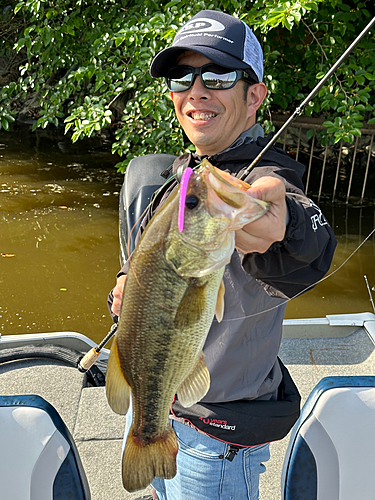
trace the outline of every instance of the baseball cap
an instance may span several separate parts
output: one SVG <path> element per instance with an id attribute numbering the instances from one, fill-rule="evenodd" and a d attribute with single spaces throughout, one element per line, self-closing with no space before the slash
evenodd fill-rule
<path id="1" fill-rule="evenodd" d="M 177 33 L 171 46 L 158 53 L 151 64 L 150 72 L 153 77 L 165 77 L 170 68 L 174 66 L 178 56 L 186 51 L 191 50 L 206 57 L 215 63 L 231 69 L 241 69 L 249 73 L 256 80 L 260 82 L 263 80 L 263 52 L 258 40 L 248 25 L 239 19 L 227 14 L 218 11 L 208 10 L 202 10 L 190 19 Z"/>

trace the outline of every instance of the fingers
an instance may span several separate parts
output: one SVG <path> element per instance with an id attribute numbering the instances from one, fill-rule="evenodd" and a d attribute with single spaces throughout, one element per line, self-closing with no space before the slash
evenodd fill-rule
<path id="1" fill-rule="evenodd" d="M 236 247 L 245 253 L 249 253 L 254 252 L 263 253 L 267 251 L 274 242 L 278 241 L 282 241 L 285 235 L 286 227 L 286 216 L 287 210 L 285 196 L 285 186 L 282 180 L 271 177 L 262 177 L 253 183 L 251 188 L 247 192 L 253 197 L 272 203 L 268 212 L 259 219 L 246 225 L 235 234 L 235 243 Z"/>
<path id="2" fill-rule="evenodd" d="M 253 235 L 243 229 L 236 232 L 235 237 L 235 244 L 236 248 L 240 250 L 244 253 L 253 253 L 251 252 L 263 253 L 267 251 L 274 242 L 273 239 L 266 237 L 262 236 L 258 237 Z"/>
<path id="3" fill-rule="evenodd" d="M 113 290 L 113 295 L 112 312 L 118 316 L 120 316 L 121 306 L 126 275 L 122 275 L 117 279 L 117 283 Z"/>
<path id="4" fill-rule="evenodd" d="M 285 197 L 286 191 L 284 183 L 282 180 L 274 177 L 265 176 L 258 179 L 252 184 L 251 188 L 247 190 L 247 193 L 255 198 L 275 204 L 285 203 Z"/>

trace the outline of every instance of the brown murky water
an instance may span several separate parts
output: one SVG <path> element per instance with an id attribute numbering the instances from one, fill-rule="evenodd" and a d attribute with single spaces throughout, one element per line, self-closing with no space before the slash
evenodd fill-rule
<path id="1" fill-rule="evenodd" d="M 0 133 L 0 333 L 11 334 L 62 331 L 74 331 L 82 333 L 99 342 L 107 333 L 111 325 L 106 303 L 108 291 L 113 287 L 119 266 L 118 249 L 118 196 L 123 178 L 114 167 L 117 161 L 110 153 L 78 144 L 73 147 L 68 141 L 52 142 L 23 132 L 18 134 Z M 307 293 L 291 301 L 287 309 L 287 318 L 322 317 L 327 314 L 372 311 L 363 275 L 367 275 L 371 286 L 375 286 L 375 239 L 373 235 L 342 269 Z M 335 271 L 373 229 L 375 220 L 374 206 L 363 208 L 323 206 L 327 217 L 334 226 L 339 242 L 331 272 Z"/>
<path id="2" fill-rule="evenodd" d="M 0 332 L 8 334 L 60 331 L 76 331 L 98 340 L 106 334 L 111 324 L 106 303 L 107 292 L 113 287 L 119 266 L 118 251 L 118 195 L 123 177 L 113 168 L 117 161 L 109 152 L 89 150 L 79 144 L 74 148 L 67 142 L 51 142 L 42 139 L 38 141 L 28 134 L 9 134 L 1 133 L 0 141 Z"/>
<path id="3" fill-rule="evenodd" d="M 356 251 L 361 244 L 373 230 L 375 226 L 375 206 L 361 207 L 352 207 L 344 205 L 339 206 L 330 204 L 319 203 L 321 208 L 334 229 L 338 242 L 331 268 L 325 279 L 314 288 L 301 296 L 289 302 L 286 314 L 286 318 L 324 317 L 329 314 L 336 314 L 370 312 L 374 312 L 364 277 L 366 275 L 371 289 L 375 284 L 375 238 L 374 234 Z M 343 263 L 355 252 L 353 256 L 344 264 Z M 375 292 L 372 293 L 375 301 Z"/>

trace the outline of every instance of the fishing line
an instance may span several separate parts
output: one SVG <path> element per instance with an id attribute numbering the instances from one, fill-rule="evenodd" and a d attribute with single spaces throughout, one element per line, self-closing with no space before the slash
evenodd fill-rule
<path id="1" fill-rule="evenodd" d="M 292 297 L 284 300 L 283 302 L 277 305 L 267 309 L 250 315 L 244 316 L 237 318 L 227 319 L 223 319 L 222 322 L 227 321 L 227 322 L 240 320 L 254 317 L 274 310 L 285 305 L 287 303 L 301 295 L 305 292 L 322 282 L 329 278 L 339 271 L 359 250 L 368 240 L 375 232 L 375 227 L 370 233 L 360 244 L 346 259 L 339 267 L 329 274 L 325 276 L 321 279 L 305 288 L 301 291 Z"/>

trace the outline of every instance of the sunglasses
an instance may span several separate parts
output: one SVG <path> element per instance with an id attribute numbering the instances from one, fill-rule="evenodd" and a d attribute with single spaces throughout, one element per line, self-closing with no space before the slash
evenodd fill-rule
<path id="1" fill-rule="evenodd" d="M 210 63 L 197 68 L 183 65 L 174 67 L 169 70 L 165 78 L 165 81 L 169 91 L 177 93 L 185 91 L 191 88 L 197 75 L 199 75 L 205 88 L 212 90 L 217 90 L 230 89 L 235 86 L 238 81 L 242 79 L 252 84 L 258 83 L 255 80 L 251 79 L 247 73 L 241 70 L 227 70 L 229 69 L 218 65 Z"/>

